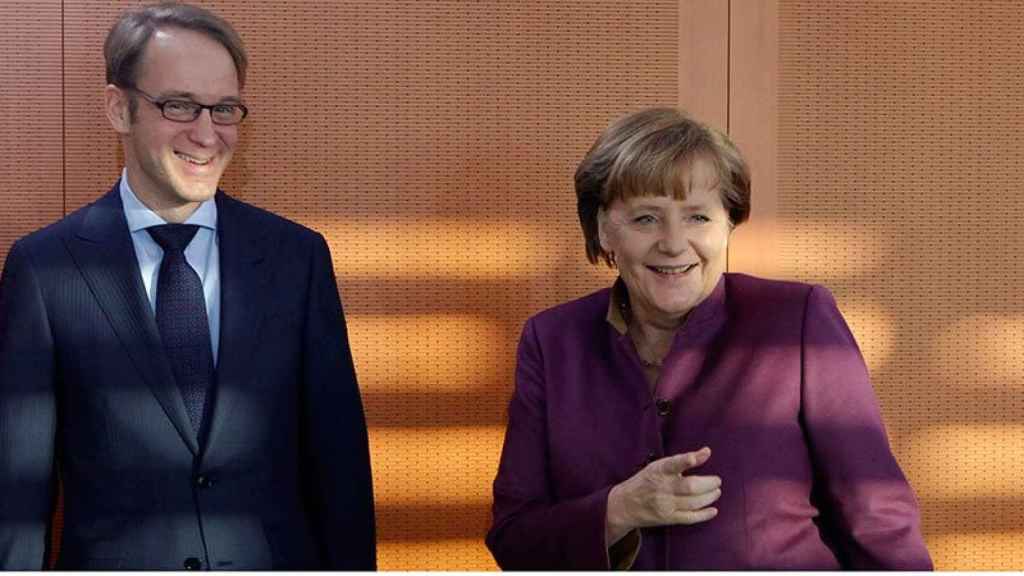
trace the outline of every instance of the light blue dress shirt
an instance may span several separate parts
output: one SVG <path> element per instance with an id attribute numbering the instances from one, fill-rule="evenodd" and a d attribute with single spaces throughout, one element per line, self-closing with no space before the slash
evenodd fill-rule
<path id="1" fill-rule="evenodd" d="M 211 339 L 211 346 L 214 364 L 217 363 L 219 346 L 220 308 L 220 286 L 219 241 L 216 233 L 217 225 L 217 212 L 215 200 L 211 199 L 202 203 L 199 207 L 184 223 L 199 226 L 199 230 L 184 251 L 186 261 L 196 272 L 202 282 Z M 155 315 L 157 282 L 164 251 L 150 236 L 146 228 L 168 223 L 140 201 L 130 186 L 124 169 L 120 182 L 120 195 L 143 283 L 152 311 Z"/>

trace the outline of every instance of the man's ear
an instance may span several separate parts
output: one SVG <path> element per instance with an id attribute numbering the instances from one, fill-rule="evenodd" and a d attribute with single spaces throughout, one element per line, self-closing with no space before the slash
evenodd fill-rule
<path id="1" fill-rule="evenodd" d="M 120 134 L 125 134 L 129 133 L 131 125 L 131 113 L 129 96 L 126 91 L 119 87 L 109 83 L 104 89 L 105 109 L 108 118 L 114 130 Z"/>

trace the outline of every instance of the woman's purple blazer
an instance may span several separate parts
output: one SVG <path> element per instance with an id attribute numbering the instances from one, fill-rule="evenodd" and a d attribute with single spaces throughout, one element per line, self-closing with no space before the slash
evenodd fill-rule
<path id="1" fill-rule="evenodd" d="M 710 446 L 712 458 L 692 473 L 720 475 L 723 483 L 718 516 L 706 523 L 641 529 L 641 545 L 632 569 L 930 569 L 932 565 L 921 534 L 916 499 L 891 452 L 863 358 L 830 293 L 823 287 L 726 273 L 712 293 L 688 317 L 665 360 L 655 392 L 651 393 L 631 340 L 607 322 L 610 288 L 545 311 L 526 322 L 519 347 L 515 388 L 500 466 L 494 485 L 494 521 L 486 543 L 503 569 L 606 569 L 610 565 L 603 534 L 609 488 L 631 476 L 651 460 Z"/>

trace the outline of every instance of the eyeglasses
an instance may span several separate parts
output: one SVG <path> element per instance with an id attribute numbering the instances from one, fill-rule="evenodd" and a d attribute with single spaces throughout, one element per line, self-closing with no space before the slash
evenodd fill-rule
<path id="1" fill-rule="evenodd" d="M 176 122 L 186 123 L 191 122 L 198 118 L 204 109 L 209 109 L 212 123 L 220 125 L 237 125 L 248 115 L 247 107 L 240 103 L 225 103 L 210 105 L 205 105 L 187 100 L 172 99 L 160 100 L 136 88 L 127 88 L 139 94 L 147 101 L 159 109 L 165 119 Z"/>

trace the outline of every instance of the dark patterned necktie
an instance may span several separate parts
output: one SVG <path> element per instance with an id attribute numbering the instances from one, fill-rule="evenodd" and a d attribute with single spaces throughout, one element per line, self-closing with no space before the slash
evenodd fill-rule
<path id="1" fill-rule="evenodd" d="M 163 248 L 164 254 L 159 273 L 156 296 L 156 321 L 164 347 L 194 430 L 198 435 L 202 425 L 207 394 L 213 379 L 214 369 L 203 287 L 199 276 L 186 261 L 184 250 L 199 229 L 197 225 L 167 224 L 148 228 L 147 232 Z"/>

